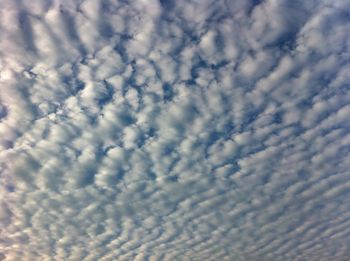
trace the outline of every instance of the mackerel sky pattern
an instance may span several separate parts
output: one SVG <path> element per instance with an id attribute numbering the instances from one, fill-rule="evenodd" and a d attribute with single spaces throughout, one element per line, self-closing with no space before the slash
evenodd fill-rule
<path id="1" fill-rule="evenodd" d="M 0 261 L 61 261 L 65 260 L 108 261 L 224 260 L 261 261 L 350 261 L 350 0 L 52 0 L 18 1 L 0 0 Z"/>

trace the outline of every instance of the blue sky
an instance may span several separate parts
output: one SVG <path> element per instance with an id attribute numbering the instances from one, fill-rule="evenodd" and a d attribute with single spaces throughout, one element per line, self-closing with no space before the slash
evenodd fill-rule
<path id="1" fill-rule="evenodd" d="M 74 0 L 43 0 L 29 1 L 0 1 L 0 260 L 158 260 L 343 261 L 350 260 L 350 123 L 350 52 L 350 4 L 348 0 L 318 1 L 176 0 Z"/>

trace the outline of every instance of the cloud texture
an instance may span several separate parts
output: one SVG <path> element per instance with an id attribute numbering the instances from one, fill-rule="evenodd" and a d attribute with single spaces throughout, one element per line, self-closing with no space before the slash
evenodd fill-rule
<path id="1" fill-rule="evenodd" d="M 0 260 L 205 260 L 344 261 L 350 259 L 350 94 L 349 90 L 350 78 L 350 2 L 346 0 L 291 1 L 201 0 L 140 0 L 24 1 L 0 1 Z"/>

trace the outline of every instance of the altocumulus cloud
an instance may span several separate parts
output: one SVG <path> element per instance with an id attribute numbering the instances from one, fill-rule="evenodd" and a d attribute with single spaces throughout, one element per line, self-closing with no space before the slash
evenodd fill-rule
<path id="1" fill-rule="evenodd" d="M 179 0 L 117 0 L 47 0 L 29 1 L 0 1 L 0 260 L 206 260 L 343 261 L 350 260 L 350 62 L 350 4 L 349 0 L 317 1 Z"/>

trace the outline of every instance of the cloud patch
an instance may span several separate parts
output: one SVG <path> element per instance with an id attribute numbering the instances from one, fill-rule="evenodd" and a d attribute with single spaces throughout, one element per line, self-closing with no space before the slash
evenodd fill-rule
<path id="1" fill-rule="evenodd" d="M 295 260 L 349 260 L 349 157 L 350 141 L 348 120 L 350 116 L 349 67 L 349 2 L 340 0 L 334 2 L 244 1 L 84 1 L 72 2 L 59 0 L 28 3 L 21 1 L 0 3 L 0 119 L 0 260 Z"/>

